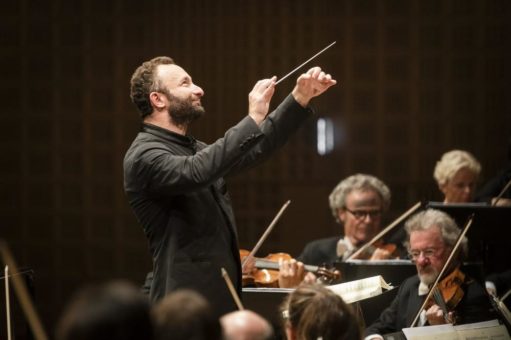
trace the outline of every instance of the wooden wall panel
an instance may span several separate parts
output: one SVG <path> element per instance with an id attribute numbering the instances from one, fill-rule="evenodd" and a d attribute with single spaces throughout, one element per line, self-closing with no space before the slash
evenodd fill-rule
<path id="1" fill-rule="evenodd" d="M 340 84 L 313 103 L 316 113 L 290 141 L 286 147 L 261 166 L 229 179 L 228 186 L 232 196 L 239 226 L 240 244 L 250 249 L 286 199 L 294 202 L 260 252 L 285 250 L 297 255 L 308 240 L 337 233 L 340 227 L 334 223 L 327 205 L 327 195 L 339 180 L 358 171 L 375 174 L 390 185 L 394 198 L 389 220 L 420 199 L 440 199 L 431 174 L 435 162 L 443 152 L 453 148 L 470 149 L 483 164 L 483 180 L 493 175 L 504 163 L 511 119 L 509 26 L 511 10 L 508 1 L 353 0 L 331 1 L 214 1 L 102 1 L 22 0 L 3 4 L 0 14 L 2 80 L 0 98 L 2 105 L 2 133 L 0 137 L 0 236 L 10 243 L 20 265 L 36 270 L 36 301 L 50 329 L 73 290 L 87 282 L 118 278 L 141 282 L 150 265 L 145 237 L 129 209 L 122 188 L 122 159 L 139 126 L 139 118 L 128 97 L 129 77 L 141 62 L 157 55 L 170 55 L 190 73 L 196 83 L 205 89 L 206 116 L 191 128 L 193 135 L 210 143 L 247 113 L 247 94 L 258 79 L 275 75 L 280 77 L 333 40 L 338 44 L 315 61 L 333 74 Z M 320 157 L 316 152 L 316 119 L 322 117 L 331 119 L 337 131 L 334 152 Z M 279 85 L 272 104 L 276 105 L 292 88 L 295 76 Z"/>

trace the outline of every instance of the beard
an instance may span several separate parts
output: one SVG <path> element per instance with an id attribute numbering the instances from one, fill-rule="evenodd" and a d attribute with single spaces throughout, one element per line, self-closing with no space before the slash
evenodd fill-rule
<path id="1" fill-rule="evenodd" d="M 168 114 L 170 119 L 175 125 L 180 126 L 187 125 L 199 118 L 205 113 L 205 109 L 200 105 L 194 105 L 191 99 L 182 99 L 178 97 L 171 94 L 167 91 L 165 91 L 165 94 L 168 98 L 170 103 L 169 105 Z"/>
<path id="2" fill-rule="evenodd" d="M 426 268 L 425 266 L 426 270 L 419 271 L 418 273 L 420 280 L 420 281 L 429 286 L 431 284 L 435 281 L 439 273 L 436 269 L 431 266 L 427 267 Z"/>

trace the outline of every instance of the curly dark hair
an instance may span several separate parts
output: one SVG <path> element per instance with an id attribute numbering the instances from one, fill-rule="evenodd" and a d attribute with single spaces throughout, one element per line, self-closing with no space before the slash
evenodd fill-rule
<path id="1" fill-rule="evenodd" d="M 161 86 L 155 78 L 155 70 L 160 65 L 176 64 L 172 58 L 165 56 L 159 56 L 145 62 L 136 69 L 131 78 L 130 98 L 140 112 L 142 119 L 151 114 L 153 110 L 150 102 L 149 95 L 152 92 L 158 90 Z"/>

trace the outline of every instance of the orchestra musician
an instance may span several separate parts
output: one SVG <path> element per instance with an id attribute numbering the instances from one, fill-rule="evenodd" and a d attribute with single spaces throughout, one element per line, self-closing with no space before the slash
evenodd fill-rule
<path id="1" fill-rule="evenodd" d="M 509 186 L 511 179 L 511 136 L 508 141 L 507 154 L 503 168 L 493 177 L 488 180 L 477 193 L 475 200 L 479 202 L 486 202 L 494 206 L 509 207 L 511 206 L 511 189 Z M 511 289 L 511 270 L 509 265 L 505 265 L 487 276 L 485 284 L 488 292 L 493 295 L 502 297 L 504 295 Z M 511 298 L 507 298 L 504 302 L 508 308 L 511 309 Z M 505 256 L 501 256 L 500 258 L 505 258 Z M 495 264 L 496 260 L 492 263 Z"/>
<path id="2" fill-rule="evenodd" d="M 460 150 L 453 150 L 445 153 L 437 163 L 434 172 L 434 176 L 440 189 L 444 195 L 444 203 L 468 203 L 474 200 L 476 184 L 481 170 L 481 165 L 473 155 L 468 152 Z M 499 175 L 489 181 L 477 194 L 476 201 L 485 201 L 489 203 L 495 203 L 502 206 L 511 205 L 511 199 L 502 198 L 496 203 L 496 197 L 511 178 L 511 139 L 508 154 L 508 164 Z M 496 294 L 498 284 L 500 293 L 507 291 L 502 287 L 507 287 L 511 286 L 511 271 L 508 269 L 501 268 L 502 272 L 488 274 L 485 285 L 489 293 Z M 503 194 L 511 195 L 509 192 Z"/>
<path id="3" fill-rule="evenodd" d="M 406 222 L 405 227 L 408 237 L 408 249 L 410 257 L 416 266 L 417 275 L 409 278 L 400 285 L 397 295 L 389 307 L 384 310 L 378 319 L 365 330 L 366 339 L 382 339 L 381 334 L 397 332 L 404 328 L 409 327 L 417 314 L 431 285 L 435 280 L 446 263 L 461 231 L 452 218 L 445 213 L 435 209 L 428 209 L 413 216 Z M 495 318 L 496 314 L 483 287 L 477 282 L 461 272 L 459 268 L 467 247 L 467 240 L 464 238 L 462 245 L 463 251 L 458 252 L 446 270 L 445 278 L 454 273 L 460 273 L 459 278 L 455 280 L 457 284 L 456 291 L 457 300 L 453 304 L 446 316 L 438 304 L 434 302 L 420 313 L 418 326 L 443 324 L 447 322 L 446 318 L 458 324 L 478 322 Z M 449 305 L 450 301 L 445 301 Z"/>
<path id="4" fill-rule="evenodd" d="M 481 170 L 481 166 L 478 160 L 469 152 L 461 150 L 452 150 L 443 154 L 441 158 L 436 164 L 433 174 L 438 186 L 444 197 L 443 203 L 468 203 L 474 200 L 476 186 Z"/>
<path id="5" fill-rule="evenodd" d="M 511 180 L 511 138 L 510 136 L 508 143 L 506 160 L 501 170 L 484 184 L 477 193 L 475 200 L 478 202 L 485 202 L 499 206 L 511 206 L 511 188 L 507 185 Z"/>
<path id="6" fill-rule="evenodd" d="M 141 129 L 126 154 L 124 160 L 124 188 L 131 206 L 148 239 L 153 261 L 153 276 L 150 289 L 150 297 L 153 303 L 178 288 L 188 288 L 198 291 L 208 300 L 217 316 L 237 309 L 220 274 L 223 266 L 239 292 L 241 291 L 241 266 L 233 212 L 223 177 L 250 167 L 284 144 L 288 138 L 313 112 L 308 106 L 311 99 L 320 95 L 337 82 L 317 66 L 298 76 L 294 89 L 272 113 L 268 114 L 271 99 L 275 90 L 276 77 L 258 81 L 249 95 L 248 114 L 237 124 L 211 145 L 198 141 L 189 134 L 189 125 L 205 113 L 200 101 L 205 92 L 192 81 L 192 77 L 169 57 L 157 57 L 138 66 L 131 79 L 131 99 L 140 112 L 142 123 Z"/>
<path id="7" fill-rule="evenodd" d="M 332 213 L 336 221 L 343 225 L 343 235 L 330 237 L 312 241 L 306 245 L 303 251 L 296 261 L 282 261 L 279 274 L 279 287 L 293 287 L 299 284 L 304 278 L 307 283 L 316 280 L 313 274 L 304 272 L 302 264 L 317 265 L 331 265 L 335 262 L 345 260 L 360 247 L 370 240 L 380 231 L 382 215 L 389 207 L 391 199 L 391 193 L 386 184 L 374 176 L 366 174 L 355 174 L 344 179 L 334 188 L 329 197 L 329 202 Z M 370 255 L 370 259 L 376 260 L 391 258 L 391 253 L 387 250 L 378 248 Z"/>

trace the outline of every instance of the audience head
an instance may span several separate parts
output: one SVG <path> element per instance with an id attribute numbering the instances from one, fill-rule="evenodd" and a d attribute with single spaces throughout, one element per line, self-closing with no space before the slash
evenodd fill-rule
<path id="1" fill-rule="evenodd" d="M 433 209 L 427 209 L 411 217 L 405 224 L 405 229 L 408 235 L 408 242 L 407 246 L 410 256 L 415 263 L 419 277 L 423 283 L 430 284 L 434 282 L 448 258 L 461 232 L 453 219 L 448 215 L 441 211 Z M 468 249 L 466 237 L 464 238 L 461 245 L 461 251 L 453 265 L 459 264 Z"/>
<path id="2" fill-rule="evenodd" d="M 274 338 L 273 330 L 272 327 L 268 321 L 259 315 L 249 310 L 242 310 L 229 313 L 223 316 L 220 320 L 223 328 L 225 340 L 269 340 Z"/>
<path id="3" fill-rule="evenodd" d="M 186 289 L 182 289 L 167 295 L 154 306 L 153 311 L 153 315 L 155 323 L 155 332 L 157 340 L 163 340 L 167 339 L 178 340 L 213 340 L 222 338 L 222 332 L 219 320 L 215 316 L 207 301 L 198 293 L 192 290 Z"/>
<path id="4" fill-rule="evenodd" d="M 465 203 L 473 201 L 476 186 L 481 170 L 481 165 L 473 155 L 468 152 L 460 150 L 453 150 L 443 154 L 441 158 L 436 164 L 434 171 L 434 176 L 440 190 L 444 195 L 444 203 Z"/>
<path id="5" fill-rule="evenodd" d="M 286 334 L 288 340 L 360 340 L 361 336 L 361 331 L 359 323 L 355 315 L 350 306 L 345 303 L 342 298 L 324 286 L 317 284 L 302 284 L 286 298 L 282 306 L 282 312 Z"/>
<path id="6" fill-rule="evenodd" d="M 353 245 L 358 246 L 368 241 L 377 234 L 380 229 L 381 223 L 381 214 L 389 208 L 391 197 L 389 188 L 380 180 L 374 176 L 363 174 L 356 174 L 341 181 L 333 190 L 329 197 L 330 208 L 336 221 L 344 225 L 344 233 Z"/>
<path id="7" fill-rule="evenodd" d="M 125 282 L 114 282 L 103 285 L 87 287 L 78 292 L 65 310 L 57 329 L 57 340 L 126 340 L 153 339 L 153 327 L 150 315 L 150 307 L 147 298 L 142 295 L 137 287 Z"/>

